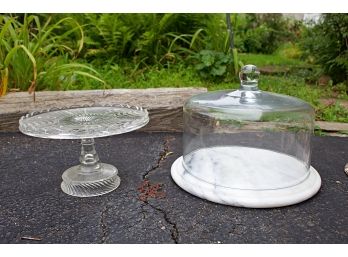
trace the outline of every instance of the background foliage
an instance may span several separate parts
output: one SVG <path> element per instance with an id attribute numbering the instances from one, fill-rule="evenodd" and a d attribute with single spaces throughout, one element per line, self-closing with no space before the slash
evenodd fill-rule
<path id="1" fill-rule="evenodd" d="M 262 89 L 299 97 L 311 103 L 317 110 L 318 119 L 348 122 L 348 113 L 339 103 L 328 107 L 321 105 L 319 99 L 325 97 L 334 97 L 338 99 L 348 99 L 347 93 L 348 59 L 347 49 L 348 45 L 348 14 L 324 14 L 318 23 L 307 24 L 302 21 L 286 18 L 279 14 L 230 14 L 233 34 L 227 30 L 226 14 L 143 14 L 12 14 L 0 15 L 0 96 L 9 91 L 60 90 L 83 89 L 203 86 L 210 90 L 232 88 L 238 88 L 238 71 L 241 65 L 251 63 L 260 67 L 263 75 L 260 82 Z M 229 41 L 232 36 L 233 44 Z"/>
<path id="2" fill-rule="evenodd" d="M 348 14 L 324 14 L 321 18 L 319 24 L 311 24 L 307 27 L 304 27 L 300 44 L 303 51 L 303 57 L 308 59 L 315 63 L 319 64 L 323 68 L 323 72 L 330 75 L 333 79 L 333 83 L 348 81 Z"/>

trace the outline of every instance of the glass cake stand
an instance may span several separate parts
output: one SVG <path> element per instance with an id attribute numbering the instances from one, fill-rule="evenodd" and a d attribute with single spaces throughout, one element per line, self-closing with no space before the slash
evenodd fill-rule
<path id="1" fill-rule="evenodd" d="M 24 134 L 35 137 L 55 139 L 81 139 L 81 145 L 80 164 L 69 168 L 63 173 L 61 187 L 64 192 L 73 196 L 84 197 L 88 197 L 106 194 L 114 190 L 119 186 L 120 182 L 117 168 L 112 165 L 100 162 L 94 144 L 94 138 L 103 137 L 129 132 L 142 127 L 148 123 L 149 119 L 147 110 L 137 106 L 121 105 L 112 105 L 94 106 L 85 105 L 83 106 L 74 106 L 60 109 L 56 108 L 37 112 L 33 112 L 20 118 L 19 123 L 19 130 Z"/>

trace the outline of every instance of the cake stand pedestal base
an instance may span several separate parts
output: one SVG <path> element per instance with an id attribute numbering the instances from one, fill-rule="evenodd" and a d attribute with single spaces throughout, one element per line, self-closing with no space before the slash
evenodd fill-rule
<path id="1" fill-rule="evenodd" d="M 66 170 L 62 175 L 63 181 L 61 184 L 61 189 L 67 194 L 72 196 L 85 197 L 89 197 L 101 195 L 108 193 L 116 189 L 120 184 L 120 180 L 117 168 L 109 164 L 99 163 L 100 167 L 98 171 L 88 173 L 82 172 L 83 168 L 81 165 L 74 166 Z"/>
<path id="2" fill-rule="evenodd" d="M 80 165 L 73 166 L 65 171 L 62 176 L 63 181 L 61 184 L 62 191 L 72 196 L 85 197 L 89 197 L 101 195 L 108 193 L 116 189 L 120 184 L 120 180 L 117 168 L 112 165 L 99 162 L 99 157 L 95 149 L 93 138 L 81 139 L 81 146 Z"/>

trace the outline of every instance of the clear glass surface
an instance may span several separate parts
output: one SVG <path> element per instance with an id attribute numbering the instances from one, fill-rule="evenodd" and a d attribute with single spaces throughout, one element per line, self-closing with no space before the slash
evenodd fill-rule
<path id="1" fill-rule="evenodd" d="M 113 105 L 111 106 L 80 106 L 61 109 L 51 109 L 39 112 L 34 112 L 22 117 L 19 121 L 19 130 L 23 133 L 35 137 L 59 139 L 73 139 L 92 138 L 103 137 L 128 132 L 139 128 L 145 125 L 149 120 L 147 111 L 139 107 L 135 107 L 124 105 Z"/>
<path id="2" fill-rule="evenodd" d="M 240 89 L 233 91 L 229 90 L 210 92 L 195 96 L 188 100 L 184 107 L 183 164 L 186 171 L 201 180 L 214 185 L 236 189 L 259 190 L 279 189 L 293 186 L 305 180 L 309 173 L 310 161 L 310 140 L 313 129 L 314 111 L 310 105 L 303 101 L 293 97 L 261 91 L 258 87 L 259 72 L 254 65 L 243 66 L 240 76 L 241 84 Z"/>
<path id="3" fill-rule="evenodd" d="M 142 127 L 148 123 L 149 120 L 148 111 L 140 107 L 124 105 L 119 105 L 97 106 L 78 106 L 61 109 L 52 109 L 39 112 L 34 112 L 22 117 L 19 122 L 19 130 L 25 134 L 36 137 L 58 139 L 81 139 L 81 145 L 80 164 L 67 169 L 62 175 L 63 181 L 61 185 L 62 190 L 69 195 L 81 197 L 87 197 L 101 195 L 112 191 L 118 187 L 120 183 L 117 168 L 112 165 L 100 162 L 95 146 L 94 138 L 114 135 L 128 132 Z"/>

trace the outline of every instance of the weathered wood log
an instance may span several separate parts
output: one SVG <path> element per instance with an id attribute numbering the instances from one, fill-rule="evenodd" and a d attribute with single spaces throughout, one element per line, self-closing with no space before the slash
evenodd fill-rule
<path id="1" fill-rule="evenodd" d="M 21 116 L 33 111 L 48 109 L 55 107 L 59 108 L 73 105 L 96 104 L 117 104 L 115 103 L 134 105 L 138 105 L 148 109 L 150 116 L 150 123 L 140 130 L 145 131 L 153 132 L 162 131 L 182 132 L 182 117 L 182 107 L 185 101 L 190 97 L 197 94 L 206 92 L 207 88 L 152 88 L 150 89 L 123 89 L 101 90 L 69 91 L 47 91 L 37 92 L 35 103 L 32 96 L 25 92 L 17 92 L 9 93 L 5 96 L 0 98 L 0 132 L 5 132 L 18 131 L 18 121 Z M 326 122 L 318 121 L 314 124 L 322 130 L 330 132 L 348 132 L 348 123 Z"/>
<path id="2" fill-rule="evenodd" d="M 333 122 L 317 121 L 316 120 L 315 125 L 318 127 L 322 130 L 324 131 L 333 132 L 343 132 L 348 133 L 348 123 Z"/>
<path id="3" fill-rule="evenodd" d="M 150 123 L 141 130 L 146 131 L 182 131 L 182 107 L 185 101 L 190 97 L 197 94 L 206 92 L 207 88 L 152 88 L 150 89 L 123 89 L 101 90 L 69 91 L 48 91 L 36 92 L 36 98 L 34 103 L 33 96 L 25 92 L 8 93 L 5 97 L 0 97 L 0 131 L 18 131 L 18 121 L 21 116 L 33 111 L 48 109 L 55 107 L 60 108 L 74 105 L 95 104 L 125 104 L 141 106 L 149 110 L 150 118 Z"/>

